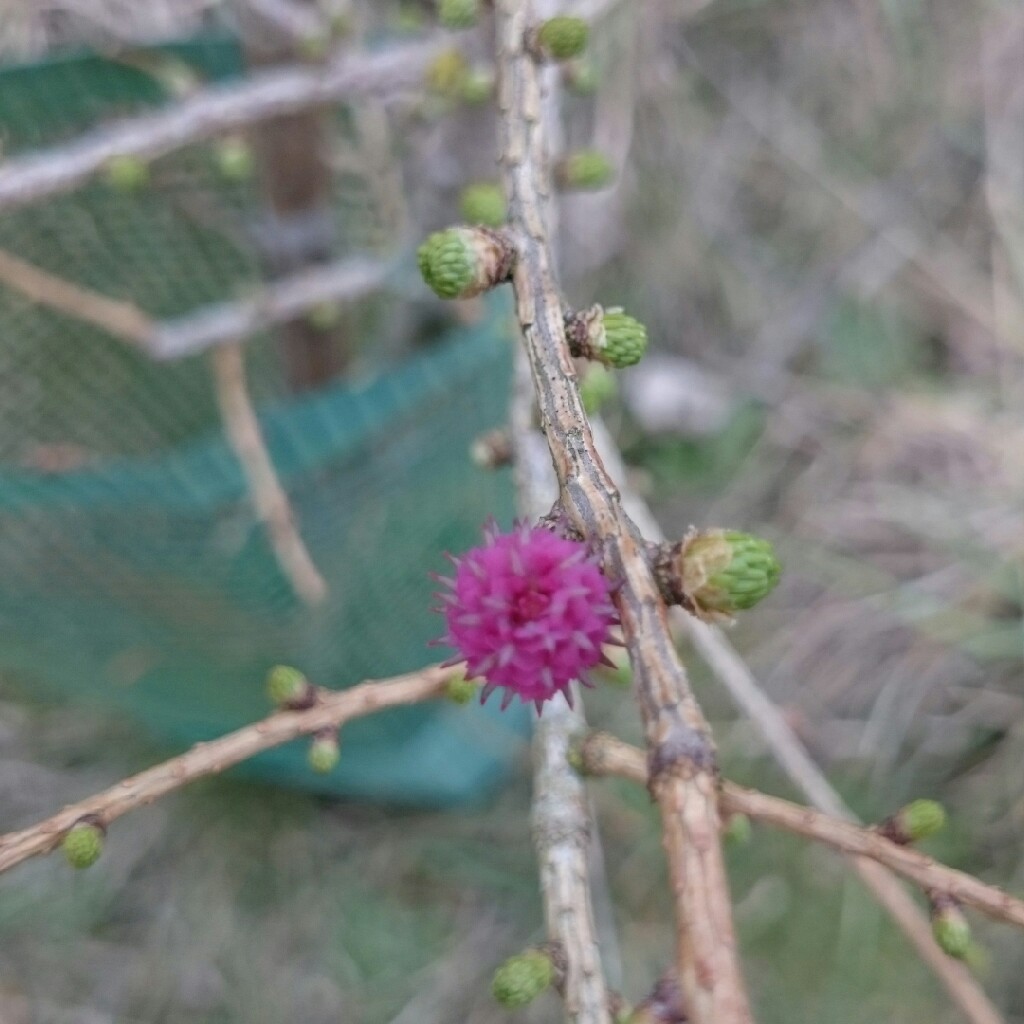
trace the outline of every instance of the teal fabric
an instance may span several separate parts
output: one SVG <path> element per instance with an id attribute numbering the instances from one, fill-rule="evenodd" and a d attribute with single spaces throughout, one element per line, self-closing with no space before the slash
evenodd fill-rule
<path id="1" fill-rule="evenodd" d="M 444 630 L 431 606 L 430 570 L 444 569 L 443 553 L 472 546 L 489 515 L 509 523 L 514 505 L 509 475 L 479 471 L 467 457 L 472 439 L 504 421 L 510 374 L 506 300 L 493 301 L 476 327 L 451 330 L 403 361 L 374 359 L 374 339 L 396 311 L 394 293 L 359 305 L 361 383 L 342 383 L 299 399 L 286 395 L 272 336 L 257 336 L 246 345 L 249 380 L 267 443 L 310 553 L 331 589 L 326 603 L 312 611 L 297 602 L 254 515 L 240 468 L 221 432 L 206 358 L 159 365 L 102 332 L 38 307 L 0 288 L 0 670 L 73 700 L 119 709 L 177 745 L 220 735 L 268 713 L 263 677 L 274 663 L 294 664 L 323 686 L 337 688 L 422 667 L 440 656 L 426 644 Z M 231 297 L 260 279 L 242 228 L 260 209 L 256 185 L 218 180 L 207 148 L 193 147 L 152 167 L 153 189 L 120 195 L 100 180 L 75 193 L 0 218 L 0 245 L 40 266 L 166 318 Z M 327 777 L 310 772 L 302 743 L 254 759 L 244 770 L 269 780 L 340 794 L 425 806 L 475 801 L 505 773 L 529 725 L 520 707 L 500 714 L 494 702 L 485 708 L 435 704 L 391 711 L 345 726 L 341 765 Z M 167 100 L 149 75 L 91 55 L 0 72 L 0 120 L 7 154 L 55 141 L 104 119 Z M 372 203 L 348 181 L 336 200 L 339 234 L 352 253 L 374 248 Z M 172 49 L 208 79 L 238 74 L 240 61 L 232 43 L 214 39 Z"/>
<path id="2" fill-rule="evenodd" d="M 50 475 L 16 469 L 0 472 L 0 666 L 63 692 L 126 710 L 169 739 L 207 739 L 261 717 L 268 709 L 262 681 L 274 663 L 295 664 L 320 684 L 334 688 L 414 669 L 434 660 L 426 643 L 441 632 L 440 621 L 429 609 L 433 587 L 427 571 L 444 569 L 443 553 L 474 545 L 487 515 L 511 516 L 512 498 L 508 474 L 480 472 L 466 456 L 471 439 L 500 420 L 508 392 L 508 344 L 490 319 L 484 325 L 456 333 L 438 348 L 360 387 L 344 386 L 266 410 L 261 420 L 272 458 L 292 501 L 304 538 L 331 591 L 326 604 L 311 611 L 299 603 L 279 568 L 261 525 L 255 520 L 238 464 L 220 435 L 207 436 L 153 459 L 115 458 L 93 468 Z M 248 769 L 268 778 L 339 793 L 415 803 L 449 803 L 473 799 L 500 776 L 524 733 L 525 716 L 518 708 L 500 714 L 494 701 L 487 706 L 400 708 L 345 727 L 343 765 L 327 778 L 309 772 L 303 748 L 278 750 L 254 761 Z"/>

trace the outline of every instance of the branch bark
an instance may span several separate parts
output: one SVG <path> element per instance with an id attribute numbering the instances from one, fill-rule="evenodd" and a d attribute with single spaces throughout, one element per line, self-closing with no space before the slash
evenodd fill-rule
<path id="1" fill-rule="evenodd" d="M 533 786 L 532 831 L 538 862 L 547 933 L 551 941 L 559 943 L 566 957 L 566 974 L 562 995 L 567 1019 L 575 1024 L 611 1024 L 608 993 L 594 917 L 589 851 L 597 840 L 583 780 L 570 767 L 569 752 L 574 739 L 586 731 L 586 721 L 578 688 L 572 706 L 561 699 L 547 703 L 537 722 L 533 740 Z M 514 453 L 514 469 L 520 513 L 535 521 L 550 509 L 556 488 L 545 443 L 532 427 L 533 391 L 529 366 L 521 350 L 517 354 L 510 424 Z"/>
<path id="2" fill-rule="evenodd" d="M 519 257 L 512 281 L 542 422 L 561 489 L 563 505 L 577 527 L 601 548 L 607 572 L 622 583 L 619 600 L 623 630 L 635 673 L 651 763 L 651 790 L 661 809 L 677 922 L 679 975 L 694 1024 L 748 1024 L 752 1020 L 736 953 L 727 880 L 720 846 L 714 747 L 671 640 L 664 606 L 645 558 L 642 538 L 621 507 L 618 494 L 597 453 L 575 383 L 575 374 L 565 339 L 562 308 L 551 263 L 545 214 L 550 188 L 547 147 L 540 110 L 541 98 L 537 69 L 524 44 L 533 9 L 529 0 L 496 0 L 502 170 Z"/>
<path id="3" fill-rule="evenodd" d="M 317 690 L 316 704 L 303 711 L 279 711 L 264 719 L 212 741 L 197 743 L 188 752 L 126 779 L 104 791 L 70 806 L 30 828 L 0 836 L 0 873 L 31 857 L 49 852 L 59 844 L 65 832 L 85 815 L 96 815 L 105 826 L 121 816 L 202 777 L 217 774 L 257 754 L 318 731 L 337 728 L 346 722 L 389 707 L 418 703 L 440 696 L 448 682 L 461 674 L 461 667 L 431 666 L 416 672 L 381 681 L 369 681 L 344 691 Z"/>

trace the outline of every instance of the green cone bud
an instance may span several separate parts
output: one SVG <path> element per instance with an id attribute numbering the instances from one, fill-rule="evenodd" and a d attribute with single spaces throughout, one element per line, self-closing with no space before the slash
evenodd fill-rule
<path id="1" fill-rule="evenodd" d="M 727 845 L 739 847 L 749 845 L 752 837 L 752 827 L 749 817 L 744 814 L 731 814 L 728 819 L 723 830 L 723 840 Z"/>
<path id="2" fill-rule="evenodd" d="M 475 105 L 485 103 L 494 96 L 495 84 L 495 76 L 492 70 L 485 68 L 473 68 L 465 74 L 461 88 L 461 97 L 466 103 Z"/>
<path id="3" fill-rule="evenodd" d="M 908 845 L 925 839 L 941 831 L 946 823 L 946 814 L 942 805 L 934 800 L 920 799 L 908 804 L 878 826 L 878 831 L 887 838 L 900 845 Z"/>
<path id="4" fill-rule="evenodd" d="M 588 310 L 570 314 L 565 321 L 567 339 L 572 355 L 597 361 L 616 368 L 628 367 L 639 361 L 647 347 L 647 334 L 644 325 L 618 308 L 605 310 L 598 304 Z"/>
<path id="5" fill-rule="evenodd" d="M 304 675 L 293 667 L 279 665 L 271 669 L 268 675 L 266 684 L 267 692 L 272 702 L 280 708 L 292 709 L 310 706 L 315 698 L 315 690 Z"/>
<path id="6" fill-rule="evenodd" d="M 770 593 L 779 580 L 781 569 L 769 541 L 738 531 L 711 530 L 700 532 L 694 531 L 678 544 L 660 546 L 656 562 L 659 580 L 667 598 L 686 607 L 699 617 L 712 621 L 731 618 L 736 612 L 749 609 Z"/>
<path id="7" fill-rule="evenodd" d="M 441 96 L 454 99 L 459 97 L 469 70 L 465 58 L 459 50 L 453 49 L 439 54 L 427 70 L 426 81 L 428 88 L 434 93 Z"/>
<path id="8" fill-rule="evenodd" d="M 598 84 L 598 74 L 592 61 L 585 58 L 566 63 L 563 68 L 563 80 L 568 90 L 580 96 L 589 96 L 596 92 Z"/>
<path id="9" fill-rule="evenodd" d="M 467 705 L 479 691 L 477 684 L 460 675 L 446 683 L 445 694 L 448 699 L 459 705 Z"/>
<path id="10" fill-rule="evenodd" d="M 531 949 L 509 959 L 495 973 L 492 984 L 492 992 L 497 1002 L 504 1007 L 511 1009 L 522 1007 L 528 1004 L 551 985 L 555 978 L 555 967 L 549 954 L 539 949 Z"/>
<path id="11" fill-rule="evenodd" d="M 971 947 L 971 931 L 968 921 L 959 906 L 950 898 L 944 898 L 933 903 L 932 918 L 932 930 L 937 944 L 950 956 L 962 960 L 969 954 Z"/>
<path id="12" fill-rule="evenodd" d="M 614 178 L 614 169 L 608 159 L 597 150 L 582 150 L 566 155 L 557 165 L 555 171 L 556 182 L 561 189 L 596 190 L 606 187 Z"/>
<path id="13" fill-rule="evenodd" d="M 306 311 L 306 321 L 313 329 L 321 331 L 328 331 L 338 326 L 341 322 L 343 311 L 341 304 L 335 301 L 324 301 L 315 304 Z"/>
<path id="14" fill-rule="evenodd" d="M 353 35 L 355 28 L 351 14 L 344 11 L 338 11 L 330 16 L 329 25 L 329 30 L 332 37 L 338 40 L 347 39 Z"/>
<path id="15" fill-rule="evenodd" d="M 541 24 L 536 33 L 536 49 L 542 56 L 561 61 L 577 57 L 585 51 L 588 42 L 589 32 L 588 24 L 582 19 L 569 16 L 559 16 L 550 19 Z"/>
<path id="16" fill-rule="evenodd" d="M 425 25 L 424 12 L 416 3 L 403 3 L 393 18 L 392 27 L 395 32 L 401 34 L 411 34 L 421 31 Z"/>
<path id="17" fill-rule="evenodd" d="M 419 268 L 424 280 L 440 298 L 451 299 L 473 297 L 507 280 L 511 274 L 514 261 L 514 251 L 504 236 L 497 232 L 483 227 L 470 228 L 456 227 L 433 233 L 420 247 L 417 254 Z"/>
<path id="18" fill-rule="evenodd" d="M 330 31 L 319 31 L 304 35 L 298 42 L 298 52 L 303 59 L 310 62 L 319 62 L 324 60 L 330 52 L 332 41 Z"/>
<path id="19" fill-rule="evenodd" d="M 234 182 L 240 182 L 250 179 L 254 173 L 255 163 L 251 148 L 245 140 L 236 136 L 223 138 L 216 146 L 216 160 L 218 171 L 224 179 Z"/>
<path id="20" fill-rule="evenodd" d="M 69 865 L 77 869 L 87 868 L 97 861 L 102 853 L 105 833 L 103 827 L 96 821 L 89 819 L 83 819 L 71 827 L 64 836 L 61 843 L 62 850 Z"/>
<path id="21" fill-rule="evenodd" d="M 438 18 L 441 25 L 451 29 L 463 29 L 472 27 L 476 23 L 479 13 L 479 0 L 439 0 L 438 13 Z"/>
<path id="22" fill-rule="evenodd" d="M 499 227 L 505 223 L 507 213 L 504 195 L 500 187 L 492 183 L 477 183 L 465 187 L 460 198 L 460 211 L 464 219 L 471 224 L 481 224 L 488 227 Z"/>
<path id="23" fill-rule="evenodd" d="M 340 742 L 335 730 L 326 730 L 313 737 L 309 747 L 307 757 L 310 768 L 320 774 L 328 774 L 336 767 L 340 759 Z"/>
<path id="24" fill-rule="evenodd" d="M 590 415 L 597 413 L 605 402 L 611 399 L 616 395 L 618 388 L 614 375 L 601 363 L 594 363 L 587 368 L 580 382 L 580 393 L 585 411 Z"/>
<path id="25" fill-rule="evenodd" d="M 149 171 L 147 165 L 141 160 L 136 157 L 124 155 L 110 157 L 105 166 L 104 171 L 107 182 L 111 188 L 121 192 L 135 192 L 140 190 L 149 183 Z"/>

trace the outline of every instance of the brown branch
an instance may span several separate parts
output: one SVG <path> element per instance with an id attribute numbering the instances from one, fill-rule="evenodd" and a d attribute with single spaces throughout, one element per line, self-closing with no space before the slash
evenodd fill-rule
<path id="1" fill-rule="evenodd" d="M 180 318 L 156 323 L 146 348 L 154 358 L 162 360 L 176 359 L 249 336 L 270 326 L 293 319 L 321 303 L 357 299 L 380 288 L 387 276 L 388 266 L 383 263 L 353 258 L 302 270 L 262 287 L 253 295 L 245 299 L 202 307 Z"/>
<path id="2" fill-rule="evenodd" d="M 562 951 L 566 969 L 560 990 L 567 1020 L 575 1024 L 612 1024 L 605 964 L 594 913 L 594 899 L 600 895 L 594 880 L 595 857 L 600 856 L 600 838 L 584 782 L 571 767 L 567 756 L 575 738 L 586 731 L 585 709 L 577 686 L 572 707 L 562 700 L 548 702 L 537 720 L 533 740 L 533 793 L 531 819 L 548 939 Z M 546 443 L 533 424 L 534 393 L 529 363 L 521 346 L 516 349 L 509 425 L 519 512 L 535 522 L 549 512 L 558 491 Z M 551 90 L 541 114 L 549 131 L 558 128 L 557 91 Z M 552 226 L 558 211 L 551 209 Z"/>
<path id="3" fill-rule="evenodd" d="M 748 1024 L 751 1016 L 737 959 L 727 880 L 720 846 L 714 751 L 706 723 L 693 697 L 669 633 L 665 609 L 645 558 L 642 537 L 621 508 L 617 491 L 597 454 L 575 383 L 575 373 L 565 340 L 561 304 L 550 260 L 545 209 L 550 190 L 547 148 L 540 111 L 538 71 L 524 44 L 533 8 L 529 0 L 496 0 L 503 175 L 518 255 L 513 283 L 543 429 L 548 440 L 565 507 L 577 527 L 602 548 L 606 568 L 621 584 L 619 604 L 624 633 L 634 669 L 652 766 L 651 789 L 660 806 L 677 920 L 679 974 L 694 1024 Z"/>
<path id="4" fill-rule="evenodd" d="M 322 66 L 286 68 L 253 75 L 242 82 L 211 87 L 160 111 L 128 119 L 90 131 L 74 141 L 11 159 L 0 170 L 0 211 L 21 207 L 52 195 L 70 191 L 100 171 L 115 156 L 130 156 L 147 162 L 192 143 L 271 118 L 291 114 L 307 108 L 357 96 L 393 95 L 420 86 L 429 63 L 444 48 L 441 42 L 408 44 L 366 56 L 343 56 Z"/>
<path id="5" fill-rule="evenodd" d="M 218 345 L 234 342 L 276 324 L 295 318 L 323 302 L 353 300 L 377 290 L 386 281 L 388 264 L 355 258 L 308 268 L 264 286 L 248 298 L 204 306 L 180 318 L 156 321 L 133 303 L 112 299 L 0 250 L 0 282 L 36 303 L 102 329 L 114 337 L 139 347 L 155 359 L 168 360 L 189 356 Z"/>
<path id="6" fill-rule="evenodd" d="M 344 691 L 317 690 L 316 704 L 302 711 L 278 711 L 264 719 L 212 741 L 197 743 L 188 752 L 126 779 L 100 793 L 64 808 L 57 814 L 29 828 L 0 836 L 0 873 L 27 859 L 51 851 L 59 844 L 65 832 L 83 816 L 96 815 L 105 826 L 121 816 L 202 777 L 217 774 L 257 754 L 324 729 L 335 729 L 348 721 L 391 707 L 422 702 L 439 696 L 449 680 L 461 674 L 461 667 L 431 666 L 415 672 L 381 681 L 368 681 Z"/>
<path id="7" fill-rule="evenodd" d="M 674 608 L 673 623 L 678 634 L 687 637 L 733 700 L 760 732 L 770 753 L 798 789 L 818 809 L 833 817 L 856 820 L 775 706 L 763 692 L 745 663 L 722 632 Z M 928 919 L 897 879 L 879 864 L 864 858 L 853 858 L 852 865 L 861 880 L 899 928 L 971 1024 L 1002 1024 L 1002 1018 L 966 966 L 949 958 L 936 944 Z M 643 501 L 627 491 L 623 495 L 624 503 L 650 539 L 664 539 L 660 527 Z M 623 477 L 622 461 L 607 431 L 598 422 L 595 429 L 603 459 L 617 478 Z"/>
<path id="8" fill-rule="evenodd" d="M 989 885 L 969 874 L 946 866 L 910 847 L 897 844 L 873 829 L 845 821 L 790 801 L 723 781 L 720 790 L 720 802 L 724 814 L 743 814 L 774 827 L 797 834 L 828 846 L 842 853 L 874 860 L 926 890 L 936 890 L 994 919 L 1024 928 L 1024 902 L 995 886 Z M 621 776 L 643 784 L 647 782 L 647 767 L 644 752 L 605 733 L 592 733 L 579 747 L 585 774 Z"/>
<path id="9" fill-rule="evenodd" d="M 277 562 L 298 597 L 309 606 L 319 604 L 327 596 L 328 588 L 312 559 L 297 529 L 289 500 L 278 478 L 263 439 L 246 385 L 243 349 L 239 343 L 220 346 L 213 354 L 215 389 L 226 436 L 242 467 L 257 515 L 265 527 Z"/>
<path id="10" fill-rule="evenodd" d="M 548 938 L 563 949 L 567 970 L 561 991 L 567 1019 L 575 1024 L 612 1024 L 592 904 L 592 886 L 588 851 L 597 838 L 583 780 L 570 768 L 568 754 L 574 738 L 587 730 L 582 701 L 577 689 L 572 708 L 562 699 L 548 703 L 537 722 L 533 740 L 533 780 L 532 833 L 536 850 Z M 513 397 L 510 409 L 510 430 L 514 451 L 514 472 L 520 513 L 535 521 L 550 509 L 556 487 L 545 443 L 532 427 L 533 390 L 529 367 L 521 350 L 516 357 Z"/>
<path id="11" fill-rule="evenodd" d="M 4 250 L 0 250 L 0 282 L 36 303 L 97 327 L 128 343 L 145 348 L 153 332 L 154 322 L 133 303 L 115 300 L 37 267 Z"/>

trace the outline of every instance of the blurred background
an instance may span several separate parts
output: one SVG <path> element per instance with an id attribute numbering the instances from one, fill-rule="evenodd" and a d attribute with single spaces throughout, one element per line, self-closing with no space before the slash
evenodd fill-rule
<path id="1" fill-rule="evenodd" d="M 155 111 L 256 70 L 445 39 L 468 55 L 463 66 L 430 58 L 403 89 L 199 142 L 149 164 L 111 163 L 79 190 L 0 213 L 0 832 L 20 827 L 177 750 L 266 713 L 262 679 L 274 662 L 293 662 L 330 687 L 428 662 L 430 570 L 473 541 L 488 514 L 512 518 L 511 479 L 472 465 L 472 439 L 504 422 L 509 350 L 508 299 L 443 307 L 419 284 L 411 252 L 424 232 L 458 219 L 462 188 L 496 176 L 486 32 L 440 35 L 431 4 L 281 0 L 5 0 L 0 8 L 0 134 L 6 162 L 121 117 Z M 1024 10 L 995 0 L 650 0 L 583 4 L 595 17 L 590 62 L 567 73 L 563 146 L 600 148 L 618 171 L 609 187 L 560 201 L 563 284 L 572 304 L 622 305 L 647 323 L 653 349 L 601 409 L 628 459 L 629 478 L 673 537 L 692 525 L 736 527 L 772 538 L 786 567 L 781 587 L 730 636 L 832 781 L 863 819 L 877 820 L 918 795 L 943 800 L 952 822 L 928 852 L 1017 892 L 1024 890 L 1024 708 L 1021 556 L 1024 552 Z M 529 827 L 529 761 L 525 718 L 451 707 L 406 712 L 345 728 L 342 765 L 326 778 L 310 773 L 301 744 L 229 777 L 207 780 L 115 824 L 100 864 L 76 875 L 57 856 L 27 863 L 0 879 L 0 1022 L 502 1022 L 488 979 L 500 959 L 543 935 Z M 959 1021 L 958 1012 L 840 860 L 824 851 L 755 827 L 752 842 L 727 850 L 744 959 L 761 1024 Z M 591 786 L 605 849 L 602 917 L 611 982 L 639 1000 L 672 958 L 657 819 L 642 789 L 605 781 Z M 255 406 L 275 471 L 327 596 L 283 555 L 280 535 L 250 499 L 252 464 L 236 430 L 239 404 Z M 793 797 L 757 738 L 694 655 L 688 657 L 728 777 Z M 161 353 L 30 298 L 20 262 L 133 308 Z M 978 919 L 972 967 L 1009 1022 L 1024 1021 L 1021 936 Z M 587 699 L 590 721 L 634 741 L 640 734 L 629 692 L 611 680 Z M 272 327 L 257 297 L 285 283 L 320 298 Z M 210 316 L 258 303 L 243 355 Z M 557 1000 L 546 996 L 519 1019 L 560 1020 Z"/>

